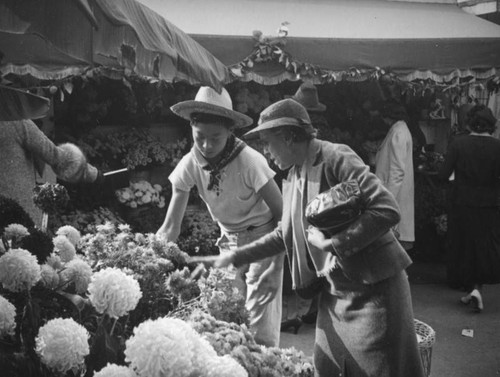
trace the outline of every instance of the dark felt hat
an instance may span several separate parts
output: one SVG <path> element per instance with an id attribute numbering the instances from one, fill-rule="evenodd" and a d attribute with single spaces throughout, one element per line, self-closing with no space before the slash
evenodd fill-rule
<path id="1" fill-rule="evenodd" d="M 0 121 L 11 121 L 27 119 L 38 119 L 46 116 L 50 108 L 50 99 L 36 95 L 23 90 L 2 85 L 0 85 L 0 103 L 2 104 L 0 107 Z"/>
<path id="2" fill-rule="evenodd" d="M 257 127 L 248 132 L 244 135 L 245 137 L 256 133 L 257 132 L 284 126 L 293 126 L 303 128 L 307 133 L 311 134 L 315 132 L 315 130 L 312 125 L 307 110 L 298 102 L 290 98 L 288 98 L 277 102 L 269 106 L 261 112 Z"/>
<path id="3" fill-rule="evenodd" d="M 323 112 L 327 109 L 325 104 L 319 102 L 318 94 L 316 86 L 312 83 L 306 82 L 301 84 L 297 91 L 293 96 L 289 97 L 295 100 L 301 104 L 305 107 L 307 111 L 314 112 Z"/>

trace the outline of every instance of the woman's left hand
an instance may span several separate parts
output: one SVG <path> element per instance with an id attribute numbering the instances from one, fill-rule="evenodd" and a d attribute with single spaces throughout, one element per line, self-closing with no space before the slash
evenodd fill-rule
<path id="1" fill-rule="evenodd" d="M 311 244 L 315 247 L 323 251 L 330 251 L 329 248 L 331 247 L 330 243 L 330 239 L 327 239 L 323 233 L 318 228 L 311 226 L 307 227 L 308 242 Z"/>

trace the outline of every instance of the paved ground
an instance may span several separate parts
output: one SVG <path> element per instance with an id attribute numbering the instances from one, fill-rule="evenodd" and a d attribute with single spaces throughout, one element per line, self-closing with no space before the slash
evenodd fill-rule
<path id="1" fill-rule="evenodd" d="M 481 314 L 472 313 L 469 308 L 459 303 L 459 298 L 464 294 L 459 291 L 450 289 L 445 283 L 445 275 L 444 266 L 439 263 L 422 263 L 416 262 L 408 271 L 411 284 L 415 317 L 431 326 L 436 332 L 436 342 L 432 348 L 431 371 L 431 377 L 500 377 L 500 285 L 485 286 L 483 294 L 485 309 Z M 314 325 L 303 325 L 297 334 L 286 332 L 281 333 L 281 347 L 295 347 L 308 355 L 312 354 L 314 339 Z M 462 336 L 462 329 L 473 329 L 473 337 Z"/>

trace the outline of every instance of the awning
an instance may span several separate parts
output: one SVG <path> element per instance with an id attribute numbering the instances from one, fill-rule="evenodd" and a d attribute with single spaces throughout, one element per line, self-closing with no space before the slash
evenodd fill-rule
<path id="1" fill-rule="evenodd" d="M 170 0 L 140 0 L 160 13 L 166 15 L 220 60 L 231 68 L 243 67 L 243 79 L 252 79 L 265 84 L 274 84 L 285 79 L 295 80 L 303 78 L 300 69 L 286 69 L 286 59 L 308 68 L 333 72 L 333 77 L 340 77 L 349 72 L 360 72 L 360 78 L 381 70 L 390 72 L 401 80 L 430 79 L 437 81 L 447 81 L 459 77 L 487 78 L 495 75 L 500 67 L 500 26 L 464 12 L 457 5 L 366 0 L 311 0 L 307 1 L 273 0 L 264 1 L 248 0 L 185 0 L 181 2 Z M 272 51 L 276 58 L 262 63 L 254 59 L 250 68 L 246 63 L 255 56 L 256 41 L 252 37 L 253 30 L 259 30 L 272 41 L 277 42 L 277 31 L 284 22 L 288 23 L 288 34 L 284 39 L 286 43 L 282 49 L 286 54 L 284 61 L 278 61 L 280 51 Z"/>
<path id="2" fill-rule="evenodd" d="M 179 28 L 147 7 L 134 0 L 51 0 L 3 0 L 0 4 L 0 69 L 3 74 L 13 73 L 19 75 L 30 74 L 36 78 L 54 80 L 81 73 L 91 68 L 102 66 L 133 72 L 141 76 L 173 82 L 184 81 L 194 85 L 207 85 L 219 89 L 225 84 L 231 81 L 231 75 L 226 66 Z"/>

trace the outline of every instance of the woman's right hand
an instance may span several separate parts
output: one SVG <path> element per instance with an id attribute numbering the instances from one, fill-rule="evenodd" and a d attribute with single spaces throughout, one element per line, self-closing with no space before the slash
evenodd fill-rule
<path id="1" fill-rule="evenodd" d="M 212 266 L 217 268 L 221 268 L 226 267 L 233 263 L 234 259 L 234 252 L 225 252 L 221 254 L 216 256 L 193 256 L 188 259 L 188 263 L 202 263 L 206 266 Z"/>

